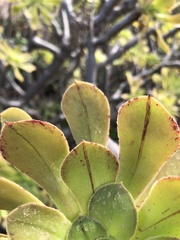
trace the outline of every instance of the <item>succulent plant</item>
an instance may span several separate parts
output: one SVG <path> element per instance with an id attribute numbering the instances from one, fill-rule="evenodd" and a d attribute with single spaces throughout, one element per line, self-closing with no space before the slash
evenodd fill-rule
<path id="1" fill-rule="evenodd" d="M 50 196 L 56 207 L 49 207 L 23 188 L 0 176 L 0 208 L 10 211 L 7 217 L 7 235 L 0 234 L 0 240 L 80 240 L 135 240 L 154 239 L 158 240 L 175 239 L 180 239 L 180 173 L 179 152 L 180 138 L 178 125 L 173 118 L 161 104 L 151 96 L 142 96 L 129 100 L 120 107 L 117 119 L 119 143 L 120 147 L 120 160 L 107 147 L 109 130 L 110 114 L 109 104 L 105 96 L 98 88 L 91 84 L 83 82 L 74 82 L 64 93 L 61 106 L 70 127 L 77 146 L 70 151 L 67 141 L 62 131 L 55 126 L 47 122 L 32 119 L 28 114 L 18 108 L 10 108 L 1 113 L 1 117 L 3 126 L 1 131 L 0 146 L 2 158 L 36 181 Z"/>

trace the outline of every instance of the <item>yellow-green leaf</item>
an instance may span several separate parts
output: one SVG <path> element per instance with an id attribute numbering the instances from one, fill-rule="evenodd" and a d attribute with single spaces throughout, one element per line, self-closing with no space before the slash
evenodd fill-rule
<path id="1" fill-rule="evenodd" d="M 23 110 L 19 108 L 13 107 L 9 107 L 11 108 L 8 108 L 2 112 L 0 114 L 1 119 L 1 123 L 3 126 L 4 122 L 10 121 L 8 122 L 13 122 L 21 120 L 27 120 L 25 119 L 30 120 L 31 118 L 32 117 Z"/>
<path id="2" fill-rule="evenodd" d="M 21 82 L 25 81 L 24 80 L 24 79 L 23 75 L 22 75 L 17 67 L 13 67 L 13 72 L 15 76 L 17 79 L 18 80 Z"/>
<path id="3" fill-rule="evenodd" d="M 110 114 L 109 105 L 107 99 L 103 93 L 96 87 L 93 84 L 77 81 L 69 87 L 65 93 L 62 100 L 62 108 L 70 127 L 75 140 L 77 144 L 84 140 L 91 142 L 95 142 L 104 145 L 108 144 L 107 143 L 109 128 L 109 120 Z"/>
<path id="4" fill-rule="evenodd" d="M 148 238 L 149 237 L 157 236 L 161 237 L 162 236 L 176 238 L 180 238 L 180 196 L 179 198 L 180 190 L 180 177 L 167 177 L 156 182 L 153 186 L 147 198 L 140 208 L 138 212 L 138 223 L 137 227 L 136 232 L 132 240 L 139 239 L 139 240 Z"/>
<path id="5" fill-rule="evenodd" d="M 170 51 L 170 48 L 168 44 L 167 44 L 163 38 L 161 33 L 159 29 L 156 28 L 157 40 L 158 45 L 160 48 L 162 50 L 167 53 L 171 52 Z"/>
<path id="6" fill-rule="evenodd" d="M 108 149 L 101 145 L 90 142 L 83 141 L 75 148 L 69 154 L 64 161 L 61 168 L 61 174 L 62 178 L 72 191 L 80 204 L 81 207 L 84 214 L 87 213 L 87 207 L 91 196 L 97 188 L 105 184 L 110 183 L 115 181 L 118 173 L 118 168 L 119 166 L 118 161 L 116 158 Z"/>
<path id="7" fill-rule="evenodd" d="M 170 12 L 176 2 L 176 0 L 155 0 L 152 2 L 152 6 L 159 12 L 162 13 L 166 13 Z"/>
<path id="8" fill-rule="evenodd" d="M 19 65 L 19 69 L 20 68 L 29 73 L 30 73 L 36 70 L 36 68 L 33 64 L 29 63 L 23 63 Z"/>
<path id="9" fill-rule="evenodd" d="M 160 19 L 165 20 L 163 21 L 171 23 L 176 24 L 180 24 L 180 14 L 169 15 L 167 14 L 157 14 L 157 17 Z"/>
<path id="10" fill-rule="evenodd" d="M 63 133 L 59 129 L 53 125 L 49 123 L 41 121 L 35 120 L 22 120 L 24 121 L 12 122 L 6 122 L 3 127 L 1 135 L 0 149 L 4 158 L 23 172 L 29 176 L 45 189 L 51 197 L 57 206 L 68 218 L 73 219 L 78 215 L 80 211 L 77 202 L 75 198 L 69 189 L 61 179 L 60 174 L 60 167 L 63 160 L 69 152 L 68 145 Z"/>
<path id="11" fill-rule="evenodd" d="M 59 211 L 55 209 L 46 206 L 42 206 L 37 204 L 27 204 L 17 208 L 10 213 L 7 218 L 7 231 L 9 236 L 14 237 L 10 239 L 17 240 L 51 240 L 64 240 L 71 225 L 71 222 Z"/>
<path id="12" fill-rule="evenodd" d="M 20 205 L 31 202 L 37 203 L 39 204 L 43 204 L 42 202 L 33 195 L 18 185 L 13 182 L 1 177 L 0 178 L 0 209 L 6 210 L 10 211 L 14 209 Z"/>
<path id="13" fill-rule="evenodd" d="M 120 145 L 120 168 L 118 180 L 123 182 L 125 186 L 131 193 L 135 199 L 143 190 L 152 179 L 161 167 L 172 155 L 178 148 L 180 141 L 178 125 L 164 107 L 156 100 L 150 96 L 144 96 L 132 99 L 127 102 L 119 109 L 118 118 L 118 133 Z"/>

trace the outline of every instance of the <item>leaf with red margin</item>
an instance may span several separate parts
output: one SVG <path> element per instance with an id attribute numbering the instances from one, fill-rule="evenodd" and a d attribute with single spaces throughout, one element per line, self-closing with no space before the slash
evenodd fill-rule
<path id="1" fill-rule="evenodd" d="M 61 179 L 60 174 L 60 167 L 62 162 L 66 156 L 69 152 L 69 148 L 66 140 L 63 133 L 58 128 L 51 124 L 46 122 L 35 120 L 22 120 L 24 121 L 12 122 L 6 122 L 3 127 L 1 135 L 0 148 L 3 156 L 6 160 L 26 174 L 34 180 L 45 189 L 52 199 L 56 205 L 69 219 L 73 219 L 78 216 L 80 211 L 79 206 L 73 194 Z"/>
<path id="2" fill-rule="evenodd" d="M 150 96 L 143 96 L 141 97 L 135 98 L 125 103 L 119 110 L 117 123 L 118 125 L 118 133 L 120 145 L 120 169 L 118 179 L 118 181 L 122 181 L 124 185 L 131 193 L 135 199 L 143 190 L 152 179 L 164 163 L 169 159 L 179 146 L 180 139 L 178 125 L 164 107 L 156 100 Z"/>
<path id="3" fill-rule="evenodd" d="M 77 81 L 68 88 L 63 96 L 62 103 L 62 108 L 67 120 L 72 132 L 74 138 L 77 144 L 84 140 L 91 142 L 95 142 L 106 146 L 107 144 L 109 129 L 110 113 L 109 104 L 104 94 L 96 87 L 93 84 L 82 82 Z"/>
<path id="4" fill-rule="evenodd" d="M 180 238 L 180 181 L 180 177 L 168 177 L 161 179 L 155 183 L 152 187 L 150 192 L 147 198 L 141 206 L 138 212 L 138 222 L 135 235 L 133 236 L 132 240 L 139 239 L 139 240 L 148 238 L 149 237 L 159 237 L 163 236 L 168 237 Z"/>
<path id="5" fill-rule="evenodd" d="M 87 208 L 90 198 L 96 189 L 103 185 L 108 183 L 115 182 L 118 173 L 119 167 L 118 161 L 114 155 L 105 147 L 99 144 L 88 142 L 82 141 L 77 147 L 73 149 L 63 162 L 61 169 L 61 175 L 63 180 L 68 186 L 78 200 L 79 203 L 84 214 L 87 213 Z"/>

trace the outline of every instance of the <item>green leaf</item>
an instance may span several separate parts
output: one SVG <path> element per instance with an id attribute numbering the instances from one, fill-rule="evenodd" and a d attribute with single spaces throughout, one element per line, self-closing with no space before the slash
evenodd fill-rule
<path id="1" fill-rule="evenodd" d="M 145 201 L 142 205 L 138 212 L 138 223 L 135 235 L 134 235 L 133 239 L 145 239 L 151 236 L 162 236 L 180 238 L 180 199 L 179 195 L 180 191 L 180 177 L 168 177 L 160 180 L 155 183 L 150 191 L 149 195 Z"/>
<path id="2" fill-rule="evenodd" d="M 32 117 L 23 110 L 19 108 L 13 107 L 9 107 L 11 108 L 8 108 L 2 112 L 0 114 L 1 120 L 1 124 L 3 125 L 5 121 L 13 122 L 21 120 L 30 120 L 31 118 Z"/>
<path id="3" fill-rule="evenodd" d="M 47 240 L 58 240 L 62 239 L 64 240 L 71 225 L 71 222 L 61 213 L 58 210 L 44 206 L 42 206 L 35 204 L 27 204 L 17 208 L 10 213 L 7 218 L 7 231 L 9 235 L 14 240 L 42 240 L 40 239 Z"/>
<path id="4" fill-rule="evenodd" d="M 163 50 L 165 53 L 169 53 L 170 52 L 170 48 L 168 44 L 167 44 L 163 38 L 162 34 L 160 30 L 156 28 L 157 40 L 158 45 L 162 51 Z"/>
<path id="5" fill-rule="evenodd" d="M 6 122 L 2 130 L 1 137 L 0 148 L 2 152 L 3 157 L 9 162 L 36 181 L 40 185 L 47 191 L 57 206 L 68 218 L 73 219 L 79 214 L 79 207 L 75 198 L 69 189 L 61 179 L 59 173 L 61 164 L 66 155 L 69 153 L 68 146 L 67 142 L 62 132 L 58 128 L 53 125 L 49 123 L 36 120 L 23 120 L 25 121 L 13 122 Z"/>
<path id="6" fill-rule="evenodd" d="M 132 99 L 124 104 L 120 109 L 118 115 L 118 133 L 120 144 L 120 170 L 119 172 L 118 181 L 122 181 L 125 187 L 130 191 L 134 198 L 136 198 L 153 178 L 160 168 L 172 155 L 177 149 L 179 145 L 179 130 L 177 124 L 172 117 L 160 103 L 151 96 L 143 96 L 141 97 Z"/>
<path id="7" fill-rule="evenodd" d="M 20 68 L 25 71 L 29 73 L 31 73 L 31 72 L 36 70 L 36 68 L 33 64 L 29 63 L 22 63 L 19 65 L 19 69 Z"/>
<path id="8" fill-rule="evenodd" d="M 31 202 L 34 202 L 39 204 L 43 204 L 42 202 L 33 195 L 27 191 L 23 188 L 13 182 L 6 179 L 2 177 L 0 177 L 0 209 L 10 211 L 14 209 L 20 205 Z"/>
<path id="9" fill-rule="evenodd" d="M 170 15 L 166 14 L 157 14 L 157 17 L 160 19 L 165 21 L 166 22 L 167 22 L 175 24 L 179 24 L 180 22 L 180 14 L 179 13 L 177 14 Z"/>
<path id="10" fill-rule="evenodd" d="M 164 177 L 171 176 L 180 176 L 180 147 L 179 150 L 166 162 L 165 163 L 161 168 L 157 174 L 153 179 L 151 182 L 145 189 L 142 193 L 136 200 L 136 206 L 140 206 L 141 204 L 144 200 L 148 194 L 153 184 L 158 180 Z"/>
<path id="11" fill-rule="evenodd" d="M 137 215 L 135 207 L 132 199 L 128 191 L 124 188 L 122 184 L 118 183 L 119 184 L 109 184 L 100 188 L 95 192 L 90 201 L 89 208 L 89 214 L 93 217 L 98 220 L 104 225 L 108 232 L 114 239 L 118 239 L 129 240 L 134 233 L 137 219 L 136 215 Z"/>
<path id="12" fill-rule="evenodd" d="M 100 237 L 106 237 L 108 236 L 107 232 L 103 226 L 96 220 L 88 216 L 81 216 L 75 220 L 72 225 L 68 235 L 67 240 L 87 240 L 101 239 Z M 108 238 L 104 238 L 106 239 L 108 239 Z"/>
<path id="13" fill-rule="evenodd" d="M 79 202 L 81 206 L 83 213 L 87 213 L 87 207 L 91 196 L 97 188 L 107 183 L 115 182 L 118 171 L 118 162 L 115 156 L 106 148 L 101 145 L 93 143 L 82 141 L 77 147 L 73 149 L 62 164 L 61 173 L 62 178 L 72 191 Z"/>
<path id="14" fill-rule="evenodd" d="M 13 67 L 13 72 L 17 80 L 21 81 L 19 82 L 24 82 L 24 78 L 22 74 L 20 72 L 18 68 L 19 67 Z"/>
<path id="15" fill-rule="evenodd" d="M 177 152 L 173 155 L 173 157 L 168 160 L 163 166 L 160 170 L 157 176 L 156 175 L 156 180 L 161 178 L 165 176 L 169 176 L 171 175 L 176 176 L 180 176 L 180 147 Z"/>
<path id="16" fill-rule="evenodd" d="M 62 100 L 62 108 L 70 127 L 75 140 L 77 144 L 84 140 L 101 144 L 106 146 L 107 142 L 109 129 L 109 105 L 107 100 L 105 96 L 98 88 L 91 84 L 83 82 L 77 81 L 69 87 L 65 93 Z"/>
<path id="17" fill-rule="evenodd" d="M 158 12 L 163 13 L 169 13 L 173 7 L 174 3 L 175 5 L 176 0 L 154 0 L 152 3 L 152 5 Z"/>

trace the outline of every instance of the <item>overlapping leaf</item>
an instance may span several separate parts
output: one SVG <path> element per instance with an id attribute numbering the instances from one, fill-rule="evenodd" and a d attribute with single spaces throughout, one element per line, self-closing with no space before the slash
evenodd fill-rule
<path id="1" fill-rule="evenodd" d="M 179 196 L 180 190 L 180 177 L 168 177 L 160 180 L 155 183 L 150 192 L 148 197 L 142 205 L 138 212 L 138 223 L 135 236 L 131 240 L 139 239 L 139 240 L 148 238 L 149 237 L 160 237 L 162 236 L 174 238 L 180 238 L 180 194 Z"/>
<path id="2" fill-rule="evenodd" d="M 108 234 L 105 228 L 96 220 L 88 216 L 80 216 L 80 217 L 76 219 L 72 225 L 68 235 L 67 240 L 73 240 L 77 239 L 81 240 L 94 239 L 110 239 L 105 237 L 108 237 Z"/>
<path id="3" fill-rule="evenodd" d="M 13 182 L 1 177 L 0 178 L 0 209 L 11 211 L 12 210 L 20 205 L 31 202 L 36 202 L 34 203 L 42 204 L 42 202 L 33 195 L 18 185 Z"/>
<path id="4" fill-rule="evenodd" d="M 108 184 L 98 189 L 92 197 L 90 201 L 89 208 L 89 214 L 96 219 L 99 220 L 108 231 L 109 235 L 115 239 L 119 239 L 128 240 L 131 238 L 134 233 L 137 219 L 136 214 L 136 210 L 132 199 L 128 191 L 120 184 Z"/>
<path id="5" fill-rule="evenodd" d="M 129 101 L 120 108 L 118 116 L 118 132 L 121 152 L 120 153 L 120 170 L 118 180 L 123 182 L 126 188 L 130 191 L 134 198 L 138 196 L 158 171 L 161 166 L 168 160 L 179 146 L 179 132 L 178 125 L 171 116 L 161 104 L 151 96 L 145 96 L 136 98 Z"/>
<path id="6" fill-rule="evenodd" d="M 61 174 L 62 178 L 72 191 L 78 200 L 81 206 L 83 213 L 87 213 L 87 207 L 90 198 L 96 189 L 104 184 L 114 182 L 116 178 L 118 171 L 118 162 L 115 156 L 106 148 L 101 145 L 93 143 L 83 141 L 75 148 L 71 152 L 66 158 L 62 166 L 61 170 Z"/>
<path id="7" fill-rule="evenodd" d="M 58 240 L 62 239 L 64 240 L 71 225 L 71 222 L 62 214 L 58 210 L 44 206 L 42 206 L 35 204 L 27 204 L 19 207 L 12 211 L 9 215 L 7 219 L 7 231 L 9 235 L 14 240 L 42 240 L 40 239 L 47 240 L 49 239 L 54 240 Z"/>
<path id="8" fill-rule="evenodd" d="M 25 173 L 33 179 L 39 184 L 48 192 L 55 203 L 61 210 L 61 211 L 66 213 L 69 218 L 74 219 L 79 213 L 79 208 L 75 198 L 74 197 L 71 192 L 61 179 L 59 173 L 61 164 L 63 160 L 69 151 L 67 142 L 62 132 L 57 128 L 49 123 L 35 120 L 23 120 L 25 121 L 13 122 L 6 122 L 2 130 L 0 146 L 2 153 L 3 157 L 9 162 L 18 168 L 24 173 Z"/>
<path id="9" fill-rule="evenodd" d="M 0 114 L 1 120 L 1 124 L 3 125 L 5 121 L 13 122 L 21 120 L 28 120 L 32 119 L 30 115 L 28 114 L 23 110 L 19 108 L 13 107 L 11 107 L 7 109 L 0 113 L 2 114 Z"/>

